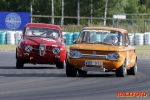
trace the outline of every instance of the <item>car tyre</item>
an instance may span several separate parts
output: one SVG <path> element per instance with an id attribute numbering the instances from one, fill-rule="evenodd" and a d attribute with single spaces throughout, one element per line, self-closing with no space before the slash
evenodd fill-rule
<path id="1" fill-rule="evenodd" d="M 127 74 L 130 75 L 135 75 L 137 71 L 137 63 L 136 61 L 133 67 L 131 67 L 128 71 L 127 69 Z"/>
<path id="2" fill-rule="evenodd" d="M 24 65 L 24 61 L 22 59 L 18 58 L 17 57 L 16 64 L 16 68 L 21 69 L 22 69 Z"/>
<path id="3" fill-rule="evenodd" d="M 116 69 L 115 73 L 116 71 L 116 77 L 125 77 L 126 73 L 127 73 L 126 66 L 126 61 L 117 69 Z"/>
<path id="4" fill-rule="evenodd" d="M 70 77 L 75 77 L 77 73 L 77 69 L 75 68 L 67 61 L 66 66 L 66 75 Z"/>
<path id="5" fill-rule="evenodd" d="M 63 62 L 60 62 L 56 63 L 56 67 L 59 69 L 63 69 L 66 65 L 65 59 Z"/>
<path id="6" fill-rule="evenodd" d="M 87 75 L 87 71 L 83 71 L 80 69 L 78 69 L 78 74 L 81 75 Z"/>

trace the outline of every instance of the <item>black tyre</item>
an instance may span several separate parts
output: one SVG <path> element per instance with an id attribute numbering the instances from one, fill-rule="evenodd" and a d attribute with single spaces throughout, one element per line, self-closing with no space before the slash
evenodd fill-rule
<path id="1" fill-rule="evenodd" d="M 135 62 L 135 65 L 128 70 L 127 69 L 127 74 L 130 75 L 135 75 L 137 71 L 137 62 Z"/>
<path id="2" fill-rule="evenodd" d="M 125 76 L 127 72 L 126 67 L 126 61 L 117 69 L 116 70 L 116 77 L 124 77 Z"/>
<path id="3" fill-rule="evenodd" d="M 17 48 L 16 51 L 15 56 L 17 60 Z"/>
<path id="4" fill-rule="evenodd" d="M 75 68 L 67 61 L 66 64 L 66 75 L 70 77 L 75 77 L 77 73 L 77 69 Z"/>
<path id="5" fill-rule="evenodd" d="M 65 59 L 63 62 L 60 62 L 56 63 L 56 67 L 59 69 L 63 69 L 66 65 Z"/>
<path id="6" fill-rule="evenodd" d="M 24 61 L 22 59 L 18 58 L 16 60 L 16 68 L 21 69 L 22 69 L 24 65 Z"/>
<path id="7" fill-rule="evenodd" d="M 87 75 L 87 71 L 83 71 L 80 69 L 78 69 L 78 74 L 81 75 Z"/>

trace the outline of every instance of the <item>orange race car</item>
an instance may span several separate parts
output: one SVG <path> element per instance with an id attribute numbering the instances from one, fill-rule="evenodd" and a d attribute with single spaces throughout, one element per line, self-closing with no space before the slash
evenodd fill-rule
<path id="1" fill-rule="evenodd" d="M 80 33 L 77 40 L 75 42 L 74 40 L 74 45 L 70 46 L 70 51 L 67 56 L 66 69 L 66 75 L 71 77 L 75 77 L 78 71 L 79 76 L 80 75 L 86 75 L 87 73 L 87 71 L 98 71 L 107 72 L 111 71 L 115 72 L 117 77 L 123 77 L 127 74 L 131 75 L 135 75 L 137 71 L 137 57 L 135 53 L 135 49 L 132 45 L 131 47 L 128 34 L 128 31 L 124 29 L 108 27 L 84 27 L 80 32 Z"/>

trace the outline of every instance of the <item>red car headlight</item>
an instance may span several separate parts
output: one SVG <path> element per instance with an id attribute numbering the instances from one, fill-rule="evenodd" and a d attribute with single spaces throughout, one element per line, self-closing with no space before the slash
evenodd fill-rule
<path id="1" fill-rule="evenodd" d="M 27 52 L 31 52 L 33 48 L 31 45 L 27 45 L 26 47 L 25 45 L 25 51 Z"/>
<path id="2" fill-rule="evenodd" d="M 59 54 L 60 53 L 60 49 L 56 47 L 52 49 L 53 54 Z"/>

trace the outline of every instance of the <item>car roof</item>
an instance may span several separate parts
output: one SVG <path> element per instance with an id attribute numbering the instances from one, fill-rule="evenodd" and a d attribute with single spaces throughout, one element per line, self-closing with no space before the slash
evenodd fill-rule
<path id="1" fill-rule="evenodd" d="M 43 23 L 30 23 L 26 24 L 26 27 L 40 27 L 38 26 L 42 27 L 49 28 L 54 28 L 60 30 L 61 30 L 60 26 L 58 25 L 49 24 Z"/>
<path id="2" fill-rule="evenodd" d="M 84 30 L 103 30 L 114 31 L 118 31 L 122 33 L 128 33 L 128 31 L 124 29 L 119 28 L 107 27 L 99 27 L 97 26 L 95 27 L 91 26 L 93 27 L 85 27 L 81 29 Z"/>

